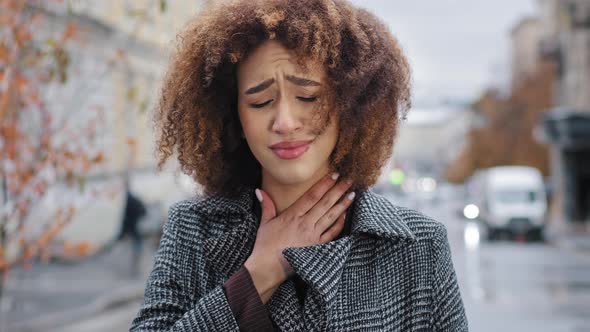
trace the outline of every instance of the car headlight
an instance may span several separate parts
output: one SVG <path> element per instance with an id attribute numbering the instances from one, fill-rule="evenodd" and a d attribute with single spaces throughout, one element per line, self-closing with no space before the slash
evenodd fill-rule
<path id="1" fill-rule="evenodd" d="M 476 219 L 479 215 L 480 211 L 478 207 L 474 204 L 469 204 L 464 207 L 463 213 L 466 218 L 471 220 Z"/>

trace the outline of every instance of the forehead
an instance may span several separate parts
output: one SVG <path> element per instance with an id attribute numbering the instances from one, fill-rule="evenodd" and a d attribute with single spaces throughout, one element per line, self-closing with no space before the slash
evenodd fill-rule
<path id="1" fill-rule="evenodd" d="M 286 48 L 280 43 L 274 40 L 267 40 L 255 49 L 243 60 L 238 65 L 238 75 L 242 82 L 248 81 L 249 82 L 267 79 L 273 77 L 276 71 L 281 71 L 287 74 L 300 74 L 306 77 L 320 79 L 323 75 L 323 67 L 312 61 L 308 60 L 302 61 L 305 66 L 301 66 L 298 62 L 298 58 L 294 52 Z"/>

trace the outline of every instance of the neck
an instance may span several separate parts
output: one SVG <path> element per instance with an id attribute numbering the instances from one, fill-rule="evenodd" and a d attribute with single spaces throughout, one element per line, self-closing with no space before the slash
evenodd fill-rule
<path id="1" fill-rule="evenodd" d="M 263 169 L 261 189 L 265 191 L 271 198 L 274 203 L 276 209 L 277 215 L 279 214 L 290 206 L 305 193 L 318 181 L 323 177 L 329 173 L 327 169 L 317 173 L 307 181 L 293 184 L 284 184 L 277 181 L 266 172 Z"/>

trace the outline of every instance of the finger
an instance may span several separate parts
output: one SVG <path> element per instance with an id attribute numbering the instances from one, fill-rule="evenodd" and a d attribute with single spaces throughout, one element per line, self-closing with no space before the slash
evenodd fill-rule
<path id="1" fill-rule="evenodd" d="M 350 206 L 354 198 L 355 194 L 353 191 L 343 198 L 318 220 L 315 226 L 316 231 L 321 234 L 325 232 L 334 222 L 338 217 L 344 213 L 346 209 Z"/>
<path id="2" fill-rule="evenodd" d="M 260 203 L 262 211 L 261 216 L 261 224 L 270 220 L 276 217 L 276 209 L 274 203 L 270 197 L 267 193 L 260 189 L 256 189 L 255 192 L 256 196 Z"/>
<path id="3" fill-rule="evenodd" d="M 316 183 L 303 195 L 299 199 L 283 212 L 283 214 L 286 214 L 299 217 L 305 215 L 324 195 L 328 190 L 334 186 L 338 177 L 338 173 L 333 173 L 327 175 Z"/>
<path id="4" fill-rule="evenodd" d="M 347 181 L 340 181 L 328 191 L 317 204 L 316 203 L 306 215 L 306 221 L 312 223 L 310 224 L 316 225 L 319 219 L 327 213 L 328 213 L 333 206 L 344 196 L 346 192 L 351 186 L 352 183 L 348 178 Z M 342 211 L 336 211 L 337 213 L 331 221 L 333 222 Z"/>
<path id="5" fill-rule="evenodd" d="M 337 221 L 327 230 L 321 235 L 320 239 L 320 243 L 325 243 L 329 242 L 335 238 L 340 234 L 344 227 L 346 214 L 342 213 L 339 217 Z"/>

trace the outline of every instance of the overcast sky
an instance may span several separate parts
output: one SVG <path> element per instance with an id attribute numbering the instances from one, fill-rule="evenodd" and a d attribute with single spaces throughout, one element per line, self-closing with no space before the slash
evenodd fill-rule
<path id="1" fill-rule="evenodd" d="M 416 105 L 437 103 L 446 100 L 472 101 L 486 86 L 496 85 L 509 79 L 510 59 L 510 30 L 521 18 L 537 14 L 537 4 L 535 0 L 350 0 L 354 3 L 370 10 L 387 23 L 404 48 L 412 65 L 414 84 L 414 100 Z"/>

